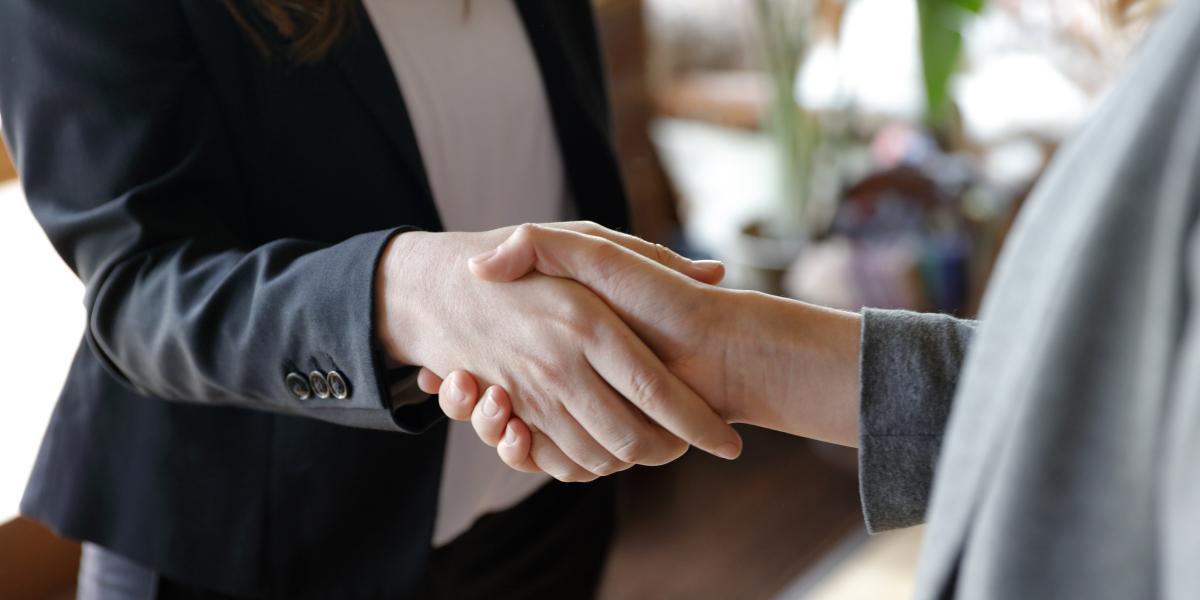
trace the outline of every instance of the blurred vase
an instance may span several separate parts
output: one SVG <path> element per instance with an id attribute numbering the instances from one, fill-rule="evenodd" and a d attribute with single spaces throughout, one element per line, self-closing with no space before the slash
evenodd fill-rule
<path id="1" fill-rule="evenodd" d="M 741 226 L 729 249 L 728 258 L 729 267 L 734 272 L 737 286 L 777 295 L 782 294 L 784 275 L 805 249 L 808 241 L 802 234 L 780 234 L 781 229 L 772 227 L 766 219 L 756 219 Z"/>

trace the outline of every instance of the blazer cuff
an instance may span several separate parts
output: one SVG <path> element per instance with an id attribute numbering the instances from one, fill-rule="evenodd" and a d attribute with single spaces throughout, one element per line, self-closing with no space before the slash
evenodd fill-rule
<path id="1" fill-rule="evenodd" d="M 389 376 L 384 353 L 377 340 L 375 275 L 385 248 L 394 236 L 418 229 L 408 226 L 355 236 L 339 244 L 334 258 L 315 276 L 308 300 L 328 322 L 315 325 L 311 330 L 321 332 L 308 355 L 288 356 L 284 374 L 295 373 L 302 375 L 311 371 L 338 373 L 348 388 L 344 394 L 332 393 L 322 399 L 314 391 L 307 397 L 297 396 L 284 385 L 280 391 L 281 397 L 294 404 L 296 412 L 343 425 L 393 431 L 409 431 L 393 418 Z"/>
<path id="2" fill-rule="evenodd" d="M 859 469 L 860 493 L 867 530 L 872 533 L 919 524 L 924 520 L 944 432 L 958 381 L 958 374 L 976 323 L 935 314 L 920 314 L 907 311 L 864 309 L 860 361 L 861 384 L 860 409 Z"/>

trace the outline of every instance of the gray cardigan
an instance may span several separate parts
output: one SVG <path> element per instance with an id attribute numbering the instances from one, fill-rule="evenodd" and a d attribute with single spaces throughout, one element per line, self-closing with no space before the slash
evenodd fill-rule
<path id="1" fill-rule="evenodd" d="M 1088 126 L 1061 151 L 1020 216 L 992 280 L 978 323 L 895 311 L 863 311 L 860 482 L 865 517 L 872 532 L 929 521 L 918 579 L 918 598 L 1200 599 L 1200 110 L 1200 1 L 1184 0 L 1162 17 L 1121 82 L 1094 113 Z"/>

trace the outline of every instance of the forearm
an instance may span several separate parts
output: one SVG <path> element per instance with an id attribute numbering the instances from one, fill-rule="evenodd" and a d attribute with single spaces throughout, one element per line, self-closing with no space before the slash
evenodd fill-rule
<path id="1" fill-rule="evenodd" d="M 195 244 L 179 243 L 136 254 L 88 280 L 89 316 L 88 338 L 99 357 L 108 362 L 114 373 L 147 396 L 197 403 L 230 405 L 302 415 L 353 426 L 393 429 L 385 389 L 378 381 L 381 367 L 371 334 L 371 266 L 389 231 L 361 235 L 332 246 L 292 240 L 245 251 L 231 250 L 200 252 Z M 341 397 L 296 392 L 289 376 L 308 378 L 311 372 L 337 373 L 348 386 Z"/>
<path id="2" fill-rule="evenodd" d="M 859 349 L 862 322 L 860 315 L 752 292 L 729 292 L 727 296 L 731 314 L 735 315 L 727 339 L 723 341 L 729 394 L 739 396 L 729 404 L 740 408 L 740 414 L 728 415 L 735 420 L 796 435 L 849 446 L 857 446 L 859 433 Z"/>
<path id="3" fill-rule="evenodd" d="M 176 3 L 116 2 L 100 5 L 69 2 L 14 2 L 0 8 L 0 55 L 23 58 L 0 63 L 0 110 L 32 210 L 59 253 L 85 284 L 89 348 L 116 378 L 147 396 L 305 415 L 345 425 L 395 429 L 385 406 L 372 330 L 371 287 L 374 261 L 392 229 L 348 237 L 362 225 L 336 218 L 327 231 L 346 231 L 346 237 L 304 235 L 313 229 L 288 218 L 259 219 L 285 200 L 250 183 L 218 94 Z M 317 393 L 332 372 L 341 392 Z"/>

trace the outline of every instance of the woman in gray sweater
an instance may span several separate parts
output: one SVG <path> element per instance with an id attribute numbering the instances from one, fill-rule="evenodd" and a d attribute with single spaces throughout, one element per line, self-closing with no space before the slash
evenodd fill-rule
<path id="1" fill-rule="evenodd" d="M 727 419 L 859 447 L 861 500 L 869 530 L 879 531 L 929 522 L 919 575 L 918 598 L 991 598 L 1182 599 L 1200 595 L 1200 247 L 1200 2 L 1181 2 L 1161 18 L 1120 85 L 1111 92 L 1083 130 L 1062 149 L 1021 215 L 989 286 L 979 322 L 897 311 L 841 312 L 754 293 L 714 288 L 678 274 L 686 261 L 633 238 L 599 229 L 592 235 L 545 226 L 523 226 L 498 249 L 472 260 L 469 267 L 489 285 L 518 278 L 530 270 L 579 280 L 603 297 L 674 372 Z M 455 372 L 443 380 L 426 371 L 423 387 L 441 390 L 440 404 L 451 418 L 471 419 L 480 435 L 515 469 L 537 470 L 529 450 L 540 441 L 520 420 L 524 403 L 492 385 L 477 404 L 477 382 L 466 372 Z"/>

